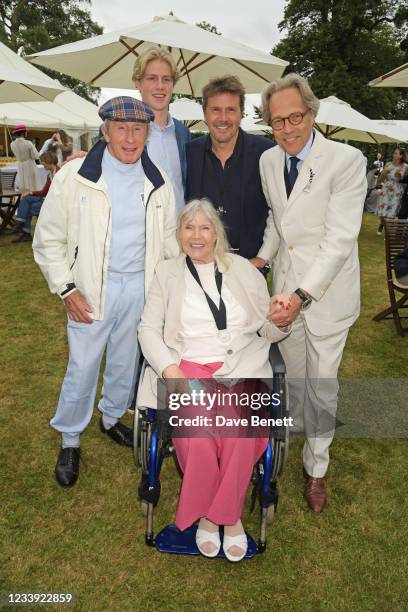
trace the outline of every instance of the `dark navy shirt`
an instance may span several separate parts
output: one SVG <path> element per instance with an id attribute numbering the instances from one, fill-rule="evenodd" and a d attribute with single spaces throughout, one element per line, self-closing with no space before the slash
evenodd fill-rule
<path id="1" fill-rule="evenodd" d="M 234 250 L 240 249 L 240 227 L 241 215 L 240 211 L 241 203 L 241 179 L 243 172 L 242 135 L 240 131 L 232 154 L 223 167 L 221 162 L 217 157 L 212 150 L 211 139 L 209 135 L 207 138 L 205 156 L 205 160 L 202 178 L 201 192 L 203 197 L 207 197 L 218 211 L 221 219 L 225 227 L 229 243 Z"/>

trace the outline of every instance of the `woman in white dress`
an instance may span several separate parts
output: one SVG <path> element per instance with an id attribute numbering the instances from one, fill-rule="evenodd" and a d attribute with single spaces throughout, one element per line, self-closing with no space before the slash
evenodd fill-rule
<path id="1" fill-rule="evenodd" d="M 39 174 L 35 160 L 39 158 L 39 154 L 35 147 L 30 141 L 26 139 L 27 129 L 24 123 L 16 126 L 12 134 L 16 138 L 11 144 L 12 151 L 17 160 L 17 168 L 16 187 L 23 191 L 37 191 L 42 187 Z"/>

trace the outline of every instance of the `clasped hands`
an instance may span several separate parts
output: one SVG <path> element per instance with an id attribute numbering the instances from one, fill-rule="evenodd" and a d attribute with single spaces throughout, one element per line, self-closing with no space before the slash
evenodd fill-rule
<path id="1" fill-rule="evenodd" d="M 296 293 L 292 293 L 290 296 L 283 294 L 277 294 L 271 297 L 268 319 L 280 329 L 285 330 L 288 326 L 292 324 L 298 315 L 301 309 L 302 301 Z"/>

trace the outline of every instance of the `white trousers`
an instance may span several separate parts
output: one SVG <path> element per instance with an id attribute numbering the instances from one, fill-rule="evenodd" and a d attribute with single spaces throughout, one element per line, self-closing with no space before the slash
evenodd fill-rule
<path id="1" fill-rule="evenodd" d="M 323 477 L 327 470 L 329 462 L 329 448 L 335 432 L 334 426 L 337 407 L 338 384 L 337 375 L 348 333 L 348 328 L 330 335 L 318 336 L 311 333 L 303 316 L 299 315 L 293 325 L 291 333 L 278 345 L 286 364 L 289 390 L 290 411 L 295 420 L 295 424 L 300 424 L 305 433 L 306 438 L 303 450 L 303 462 L 306 472 L 313 477 Z"/>
<path id="2" fill-rule="evenodd" d="M 79 435 L 87 426 L 92 416 L 100 365 L 106 349 L 106 362 L 103 380 L 103 396 L 100 401 L 98 407 L 101 412 L 115 418 L 120 418 L 125 412 L 130 404 L 134 390 L 139 354 L 137 330 L 144 304 L 144 271 L 133 274 L 125 275 L 109 272 L 105 306 L 104 319 L 88 324 L 68 320 L 67 330 L 69 349 L 69 359 L 66 373 L 62 386 L 56 413 L 50 423 L 53 428 L 62 433 L 74 436 Z"/>

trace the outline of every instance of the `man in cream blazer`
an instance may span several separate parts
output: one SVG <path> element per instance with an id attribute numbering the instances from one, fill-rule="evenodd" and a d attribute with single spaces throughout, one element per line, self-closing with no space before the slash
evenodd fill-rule
<path id="1" fill-rule="evenodd" d="M 365 162 L 361 153 L 353 147 L 326 139 L 312 126 L 320 104 L 304 78 L 291 73 L 268 86 L 263 93 L 263 116 L 271 126 L 278 146 L 265 152 L 260 159 L 260 169 L 264 192 L 270 208 L 263 244 L 257 256 L 267 261 L 274 258 L 273 293 L 288 293 L 291 297 L 291 310 L 276 312 L 272 303 L 269 317 L 277 326 L 285 326 L 293 322 L 292 334 L 279 345 L 287 365 L 292 409 L 304 427 L 306 439 L 303 451 L 304 476 L 306 480 L 305 497 L 310 508 L 316 512 L 322 512 L 326 498 L 324 477 L 329 464 L 329 447 L 333 437 L 338 388 L 337 375 L 349 329 L 359 315 L 360 281 L 357 238 L 360 230 L 363 206 L 366 193 Z"/>

